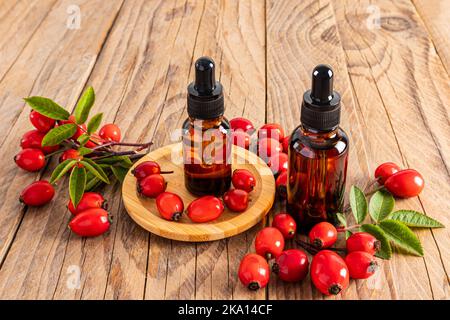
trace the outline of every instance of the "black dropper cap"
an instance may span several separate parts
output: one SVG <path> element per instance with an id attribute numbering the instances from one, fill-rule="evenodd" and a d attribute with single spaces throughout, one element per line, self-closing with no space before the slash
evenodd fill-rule
<path id="1" fill-rule="evenodd" d="M 215 63 L 210 57 L 200 57 L 195 63 L 195 81 L 188 86 L 188 105 L 187 110 L 190 117 L 197 119 L 212 119 L 223 115 L 224 111 L 224 106 L 223 89 L 221 84 L 215 80 Z"/>
<path id="2" fill-rule="evenodd" d="M 340 104 L 341 98 L 338 92 L 333 91 L 333 79 L 334 73 L 330 66 L 322 64 L 315 67 L 312 73 L 312 89 L 305 92 L 303 97 L 303 101 L 301 111 L 301 120 L 302 124 L 310 128 L 320 131 L 330 131 L 336 128 L 340 122 Z"/>

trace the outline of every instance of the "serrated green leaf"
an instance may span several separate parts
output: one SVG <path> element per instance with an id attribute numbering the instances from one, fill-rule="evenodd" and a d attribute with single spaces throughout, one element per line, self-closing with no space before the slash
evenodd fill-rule
<path id="1" fill-rule="evenodd" d="M 76 107 L 74 112 L 75 120 L 77 124 L 84 124 L 86 121 L 88 117 L 90 111 L 94 103 L 95 99 L 95 95 L 94 91 L 92 87 L 88 87 L 83 94 L 79 100 Z"/>
<path id="2" fill-rule="evenodd" d="M 399 221 L 406 225 L 410 227 L 429 228 L 442 228 L 445 226 L 438 221 L 419 212 L 412 210 L 398 210 L 390 215 L 388 219 Z"/>
<path id="3" fill-rule="evenodd" d="M 77 141 L 81 144 L 79 145 L 83 146 L 89 141 L 90 137 L 91 136 L 87 134 L 84 134 L 80 135 L 77 139 Z"/>
<path id="4" fill-rule="evenodd" d="M 92 149 L 85 147 L 81 147 L 77 149 L 79 150 L 78 151 L 81 156 L 82 156 L 92 153 L 93 151 Z"/>
<path id="5" fill-rule="evenodd" d="M 127 173 L 128 173 L 128 169 L 121 167 L 119 167 L 111 166 L 111 170 L 116 178 L 118 179 L 122 184 L 124 180 Z"/>
<path id="6" fill-rule="evenodd" d="M 395 205 L 395 201 L 392 195 L 388 192 L 384 190 L 380 190 L 375 193 L 371 198 L 369 204 L 369 213 L 373 219 L 377 222 L 382 221 L 387 218 L 392 211 Z"/>
<path id="7" fill-rule="evenodd" d="M 87 128 L 87 132 L 90 134 L 94 133 L 98 128 L 100 125 L 102 121 L 103 113 L 98 113 L 92 117 L 88 123 Z"/>
<path id="8" fill-rule="evenodd" d="M 104 182 L 108 184 L 110 183 L 108 177 L 101 167 L 96 163 L 90 159 L 86 158 L 84 158 L 81 162 L 86 168 L 89 171 L 95 176 Z"/>
<path id="9" fill-rule="evenodd" d="M 347 223 L 345 215 L 342 213 L 336 213 L 336 217 L 341 227 L 347 227 Z"/>
<path id="10" fill-rule="evenodd" d="M 377 257 L 388 260 L 391 258 L 392 254 L 392 249 L 388 238 L 385 233 L 379 226 L 371 224 L 365 224 L 360 227 L 361 231 L 366 232 L 372 235 L 379 241 L 380 241 L 381 245 L 380 249 L 376 254 Z"/>
<path id="11" fill-rule="evenodd" d="M 77 130 L 77 126 L 72 123 L 68 123 L 70 124 L 66 124 L 58 126 L 50 130 L 44 137 L 42 141 L 42 146 L 53 146 L 58 145 L 64 141 L 65 140 L 70 138 L 75 134 Z"/>
<path id="12" fill-rule="evenodd" d="M 349 198 L 351 208 L 356 221 L 358 224 L 363 222 L 367 215 L 367 201 L 365 197 L 364 192 L 359 189 L 358 187 L 354 186 L 351 187 Z"/>
<path id="13" fill-rule="evenodd" d="M 44 97 L 34 96 L 33 97 L 25 98 L 24 99 L 29 106 L 34 110 L 52 119 L 59 120 L 67 120 L 71 114 L 69 112 L 52 100 Z"/>
<path id="14" fill-rule="evenodd" d="M 81 199 L 84 193 L 86 185 L 86 173 L 85 168 L 80 168 L 76 166 L 75 166 L 72 171 L 69 182 L 69 194 L 72 202 L 75 207 L 77 206 Z"/>
<path id="15" fill-rule="evenodd" d="M 388 219 L 383 221 L 379 223 L 379 227 L 384 231 L 388 239 L 401 248 L 410 253 L 419 256 L 423 256 L 423 249 L 419 239 L 417 237 L 414 232 L 410 230 L 407 226 L 402 223 L 398 221 Z"/>
<path id="16" fill-rule="evenodd" d="M 57 166 L 52 173 L 50 181 L 49 181 L 51 184 L 56 182 L 76 164 L 76 160 L 73 160 L 69 159 L 64 161 Z"/>
<path id="17" fill-rule="evenodd" d="M 95 188 L 95 187 L 99 185 L 99 183 L 102 183 L 102 181 L 96 177 L 94 176 L 87 180 L 86 189 L 86 191 L 90 191 Z"/>

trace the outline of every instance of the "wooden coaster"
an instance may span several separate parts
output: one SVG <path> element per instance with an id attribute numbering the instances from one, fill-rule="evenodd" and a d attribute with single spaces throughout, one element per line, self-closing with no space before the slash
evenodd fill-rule
<path id="1" fill-rule="evenodd" d="M 273 205 L 275 194 L 275 183 L 273 175 L 268 166 L 255 154 L 237 146 L 232 147 L 232 169 L 246 169 L 252 172 L 256 179 L 256 187 L 250 194 L 250 201 L 247 211 L 240 213 L 231 212 L 227 208 L 218 219 L 207 223 L 194 223 L 184 214 L 178 222 L 163 220 L 159 215 L 156 205 L 155 200 L 139 196 L 136 187 L 136 178 L 131 174 L 131 170 L 141 162 L 152 160 L 158 162 L 163 171 L 174 170 L 174 174 L 165 174 L 164 177 L 168 183 L 167 191 L 178 194 L 183 200 L 186 209 L 190 202 L 197 198 L 187 191 L 184 185 L 184 178 L 181 143 L 177 143 L 163 147 L 151 152 L 136 163 L 129 171 L 124 181 L 122 188 L 123 201 L 128 212 L 132 219 L 143 228 L 157 235 L 174 240 L 197 242 L 217 240 L 233 236 L 247 230 L 263 219 Z"/>

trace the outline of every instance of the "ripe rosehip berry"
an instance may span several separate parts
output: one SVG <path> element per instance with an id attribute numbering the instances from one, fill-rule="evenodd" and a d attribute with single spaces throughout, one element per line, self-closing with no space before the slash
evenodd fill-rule
<path id="1" fill-rule="evenodd" d="M 267 162 L 270 157 L 275 154 L 281 152 L 282 148 L 281 144 L 277 140 L 270 138 L 263 138 L 259 140 L 258 141 L 258 154 L 261 158 Z"/>
<path id="2" fill-rule="evenodd" d="M 14 158 L 14 160 L 19 167 L 27 171 L 33 172 L 38 171 L 44 167 L 45 163 L 45 156 L 43 152 L 39 149 L 28 148 L 20 151 Z"/>
<path id="3" fill-rule="evenodd" d="M 272 138 L 278 141 L 282 141 L 284 138 L 284 131 L 280 124 L 273 123 L 269 123 L 264 125 L 258 130 L 258 137 L 259 139 L 266 138 Z"/>
<path id="4" fill-rule="evenodd" d="M 331 247 L 336 242 L 337 238 L 337 231 L 335 227 L 331 223 L 325 222 L 321 222 L 312 227 L 309 234 L 310 243 L 319 249 Z"/>
<path id="5" fill-rule="evenodd" d="M 378 166 L 375 171 L 375 177 L 377 180 L 379 184 L 383 185 L 388 178 L 392 175 L 396 173 L 401 170 L 399 166 L 396 164 L 392 162 L 387 162 Z"/>
<path id="6" fill-rule="evenodd" d="M 233 171 L 232 178 L 232 183 L 235 188 L 238 189 L 244 190 L 248 192 L 251 192 L 254 188 L 256 184 L 256 180 L 254 176 L 249 170 L 243 169 L 237 169 Z"/>
<path id="7" fill-rule="evenodd" d="M 88 148 L 93 148 L 99 145 L 105 144 L 108 141 L 106 141 L 99 136 L 98 134 L 95 133 L 91 134 L 90 140 L 84 145 Z"/>
<path id="8" fill-rule="evenodd" d="M 47 133 L 49 131 L 55 126 L 55 120 L 47 117 L 43 115 L 36 111 L 32 110 L 29 115 L 29 119 L 33 126 L 39 131 L 43 133 Z"/>
<path id="9" fill-rule="evenodd" d="M 32 183 L 23 189 L 20 196 L 19 201 L 27 205 L 32 206 L 41 206 L 46 204 L 51 201 L 54 196 L 55 192 L 54 188 L 49 182 L 45 180 L 37 181 Z"/>
<path id="10" fill-rule="evenodd" d="M 405 169 L 407 170 L 402 170 L 394 174 L 387 179 L 384 184 L 385 188 L 396 197 L 405 198 L 414 197 L 420 194 L 424 187 L 424 180 L 420 173 L 413 169 Z"/>
<path id="11" fill-rule="evenodd" d="M 329 250 L 321 250 L 313 257 L 310 270 L 311 279 L 316 288 L 322 293 L 326 295 L 336 295 L 347 288 L 349 284 L 349 271 L 345 262 L 337 253 Z"/>
<path id="12" fill-rule="evenodd" d="M 136 166 L 132 171 L 132 173 L 136 178 L 138 181 L 152 174 L 158 174 L 173 173 L 173 171 L 161 171 L 161 169 L 158 163 L 154 161 L 145 161 Z"/>
<path id="13" fill-rule="evenodd" d="M 216 197 L 212 196 L 204 196 L 195 200 L 190 203 L 187 209 L 187 215 L 193 222 L 200 223 L 211 221 L 216 219 L 222 214 L 224 210 L 224 206 L 221 200 Z"/>
<path id="14" fill-rule="evenodd" d="M 81 212 L 72 219 L 69 224 L 69 228 L 75 233 L 80 236 L 87 237 L 93 237 L 98 236 L 106 232 L 110 227 L 111 221 L 106 210 L 99 208 L 93 208 Z"/>
<path id="15" fill-rule="evenodd" d="M 280 256 L 276 260 L 276 261 L 272 266 L 272 271 L 277 274 L 280 279 L 287 282 L 297 282 L 302 280 L 308 275 L 309 261 L 307 255 L 302 250 L 296 249 L 291 249 L 282 252 Z"/>
<path id="16" fill-rule="evenodd" d="M 282 141 L 283 152 L 287 154 L 288 154 L 290 139 L 290 135 L 285 137 L 284 137 Z"/>
<path id="17" fill-rule="evenodd" d="M 283 212 L 281 212 L 274 216 L 274 218 L 272 222 L 272 227 L 274 227 L 280 231 L 285 239 L 290 239 L 294 237 L 296 232 L 296 223 L 292 216 L 287 213 Z"/>
<path id="18" fill-rule="evenodd" d="M 378 264 L 374 256 L 366 252 L 362 251 L 355 251 L 350 253 L 345 257 L 345 261 L 348 268 L 350 277 L 354 279 L 366 279 L 373 275 L 378 269 Z"/>
<path id="19" fill-rule="evenodd" d="M 231 119 L 229 122 L 231 127 L 234 131 L 239 130 L 241 130 L 250 134 L 253 133 L 254 129 L 254 127 L 251 121 L 245 118 L 239 117 L 237 118 Z"/>
<path id="20" fill-rule="evenodd" d="M 181 198 L 177 195 L 173 193 L 169 192 L 160 193 L 156 199 L 156 204 L 161 217 L 167 220 L 174 221 L 178 221 L 181 217 L 184 210 L 184 204 Z"/>
<path id="21" fill-rule="evenodd" d="M 284 249 L 285 244 L 283 234 L 277 229 L 273 227 L 266 227 L 261 230 L 257 233 L 255 240 L 255 247 L 256 253 L 264 257 L 269 260 L 269 259 L 276 258 L 281 254 Z"/>
<path id="22" fill-rule="evenodd" d="M 45 133 L 43 133 L 37 130 L 32 130 L 27 132 L 23 135 L 23 136 L 20 144 L 22 149 L 31 148 L 40 149 L 46 154 L 52 153 L 53 152 L 59 149 L 60 145 L 53 146 L 49 146 L 43 147 L 42 145 L 42 141 L 45 136 Z"/>
<path id="23" fill-rule="evenodd" d="M 65 151 L 64 151 L 59 158 L 59 161 L 60 163 L 65 161 L 69 159 L 77 160 L 81 160 L 82 158 L 82 157 L 78 151 L 74 149 L 69 149 Z"/>
<path id="24" fill-rule="evenodd" d="M 240 147 L 244 148 L 248 150 L 250 145 L 250 135 L 246 132 L 242 130 L 238 129 L 240 130 L 233 130 L 232 134 L 233 144 Z"/>
<path id="25" fill-rule="evenodd" d="M 274 175 L 275 175 L 288 170 L 288 155 L 282 152 L 273 155 L 269 158 L 268 163 L 269 168 L 271 169 Z"/>
<path id="26" fill-rule="evenodd" d="M 99 132 L 99 136 L 104 139 L 108 141 L 120 142 L 121 138 L 121 133 L 120 129 L 117 125 L 110 123 L 112 124 L 107 124 L 102 127 Z"/>
<path id="27" fill-rule="evenodd" d="M 162 175 L 158 174 L 152 174 L 137 182 L 137 190 L 139 194 L 146 197 L 155 198 L 160 194 L 165 191 L 167 184 L 164 179 Z"/>
<path id="28" fill-rule="evenodd" d="M 103 196 L 101 194 L 94 192 L 87 192 L 83 194 L 82 198 L 75 209 L 72 202 L 73 201 L 69 200 L 68 207 L 69 210 L 72 214 L 76 215 L 88 209 L 97 208 L 107 209 L 107 203 Z"/>
<path id="29" fill-rule="evenodd" d="M 379 250 L 381 246 L 381 242 L 372 235 L 368 233 L 364 232 L 358 232 L 351 235 L 346 241 L 346 247 L 348 252 L 360 251 L 364 251 L 369 253 L 369 254 L 373 255 Z"/>
<path id="30" fill-rule="evenodd" d="M 284 171 L 280 173 L 276 180 L 276 189 L 279 196 L 284 199 L 287 197 L 287 183 L 288 175 L 287 171 Z"/>
<path id="31" fill-rule="evenodd" d="M 72 135 L 71 139 L 76 140 L 80 136 L 86 132 L 87 128 L 86 124 L 82 124 L 77 126 L 77 130 L 73 136 Z M 73 115 L 71 115 L 68 120 L 61 120 L 59 121 L 59 125 L 62 125 L 72 123 L 76 124 L 75 116 Z"/>
<path id="32" fill-rule="evenodd" d="M 242 284 L 251 290 L 257 290 L 266 286 L 269 281 L 270 274 L 269 270 L 269 266 L 266 260 L 260 256 L 254 253 L 250 253 L 245 256 L 242 260 L 239 267 L 238 274 L 240 280 Z"/>
<path id="33" fill-rule="evenodd" d="M 232 189 L 228 191 L 223 195 L 223 199 L 225 204 L 231 211 L 238 212 L 242 212 L 246 210 L 248 206 L 249 199 L 248 192 L 244 190 L 238 189 Z"/>

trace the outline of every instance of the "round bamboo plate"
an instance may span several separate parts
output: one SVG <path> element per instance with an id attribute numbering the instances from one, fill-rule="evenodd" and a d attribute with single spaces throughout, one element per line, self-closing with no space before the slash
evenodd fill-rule
<path id="1" fill-rule="evenodd" d="M 168 183 L 167 191 L 176 193 L 182 198 L 186 209 L 190 202 L 196 198 L 185 189 L 183 168 L 181 143 L 176 143 L 153 151 L 141 159 L 130 169 L 125 178 L 122 188 L 122 195 L 126 209 L 133 220 L 146 230 L 163 237 L 175 240 L 194 242 L 213 241 L 233 236 L 247 230 L 263 219 L 270 209 L 274 201 L 275 189 L 275 182 L 271 171 L 265 163 L 256 155 L 242 148 L 233 146 L 232 153 L 232 169 L 244 168 L 252 172 L 256 179 L 256 187 L 250 194 L 250 201 L 248 209 L 241 213 L 235 213 L 225 209 L 224 213 L 216 220 L 206 223 L 194 223 L 184 214 L 178 222 L 164 220 L 159 216 L 154 199 L 145 198 L 138 195 L 136 188 L 136 180 L 130 171 L 141 162 L 150 160 L 157 161 L 160 165 L 162 170 L 166 171 L 173 170 L 174 174 L 164 174 L 165 179 Z"/>

